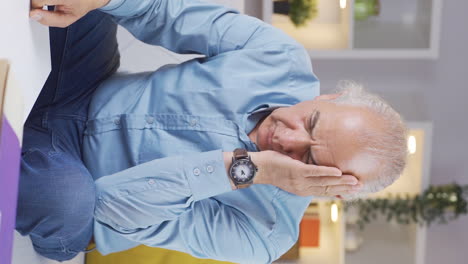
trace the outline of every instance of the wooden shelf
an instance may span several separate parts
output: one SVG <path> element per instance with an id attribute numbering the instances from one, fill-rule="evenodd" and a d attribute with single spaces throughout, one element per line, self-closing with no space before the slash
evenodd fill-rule
<path id="1" fill-rule="evenodd" d="M 384 264 L 393 263 L 424 264 L 426 233 L 426 227 L 415 225 L 399 225 L 381 218 L 368 224 L 363 231 L 355 230 L 363 239 L 361 246 L 355 252 L 345 252 L 346 236 L 353 226 L 349 222 L 356 218 L 352 210 L 345 213 L 341 205 L 340 207 L 338 221 L 335 223 L 330 220 L 330 204 L 334 202 L 340 205 L 341 201 L 324 198 L 317 198 L 313 202 L 319 205 L 314 207 L 320 219 L 320 238 L 319 247 L 315 248 L 300 247 L 300 259 L 293 261 L 278 261 L 274 263 L 303 264 L 317 263 L 326 264 L 373 264 L 377 262 Z M 406 124 L 409 129 L 409 136 L 416 137 L 416 151 L 408 156 L 408 165 L 401 178 L 390 187 L 378 193 L 371 195 L 371 197 L 379 197 L 406 193 L 415 194 L 420 193 L 429 186 L 429 170 L 432 136 L 432 124 L 427 122 L 410 122 Z"/>
<path id="2" fill-rule="evenodd" d="M 284 31 L 306 47 L 312 57 L 317 58 L 370 59 L 374 58 L 391 59 L 434 59 L 438 57 L 441 8 L 443 0 L 397 0 L 387 1 L 381 0 L 381 13 L 377 16 L 361 21 L 354 21 L 354 4 L 356 0 L 347 0 L 346 8 L 340 8 L 338 0 L 318 1 L 319 16 L 308 23 L 304 26 L 299 28 L 295 27 L 286 15 L 273 14 L 273 0 L 263 0 L 263 20 Z"/>

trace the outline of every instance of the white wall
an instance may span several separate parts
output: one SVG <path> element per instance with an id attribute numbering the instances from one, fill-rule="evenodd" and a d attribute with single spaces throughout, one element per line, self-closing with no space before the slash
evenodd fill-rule
<path id="1" fill-rule="evenodd" d="M 322 92 L 331 91 L 339 79 L 352 79 L 364 82 L 370 90 L 380 93 L 402 113 L 409 120 L 432 120 L 434 125 L 432 153 L 431 184 L 445 184 L 455 182 L 468 184 L 468 102 L 468 86 L 467 82 L 468 72 L 468 54 L 466 50 L 468 46 L 468 34 L 467 30 L 468 20 L 468 1 L 462 0 L 446 0 L 444 4 L 442 25 L 440 59 L 436 61 L 387 61 L 383 60 L 365 61 L 354 60 L 314 61 L 315 72 L 322 81 Z M 437 225 L 429 228 L 427 237 L 426 264 L 456 264 L 467 263 L 468 255 L 468 217 L 466 216 L 448 225 Z"/>

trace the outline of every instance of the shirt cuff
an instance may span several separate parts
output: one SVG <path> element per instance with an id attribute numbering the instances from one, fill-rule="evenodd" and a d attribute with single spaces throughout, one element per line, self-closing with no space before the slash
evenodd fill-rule
<path id="1" fill-rule="evenodd" d="M 194 200 L 197 201 L 201 200 L 227 192 L 232 191 L 231 185 L 227 175 L 222 152 L 221 150 L 216 150 L 207 152 L 199 153 L 196 155 L 190 155 L 190 158 L 184 158 L 184 171 L 190 186 Z"/>

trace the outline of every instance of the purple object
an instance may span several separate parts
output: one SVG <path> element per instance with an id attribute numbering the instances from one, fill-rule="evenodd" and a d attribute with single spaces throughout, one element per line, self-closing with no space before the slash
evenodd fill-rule
<path id="1" fill-rule="evenodd" d="M 18 186 L 19 174 L 19 166 L 21 147 L 17 136 L 5 116 L 3 116 L 0 137 L 0 264 L 6 264 L 11 263 L 13 240 L 13 232 L 15 225 L 16 210 Z"/>

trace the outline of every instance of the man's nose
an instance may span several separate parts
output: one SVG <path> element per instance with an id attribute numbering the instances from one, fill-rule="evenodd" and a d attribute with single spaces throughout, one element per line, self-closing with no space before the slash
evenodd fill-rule
<path id="1" fill-rule="evenodd" d="M 289 155 L 294 154 L 298 155 L 299 159 L 303 152 L 309 148 L 311 139 L 307 133 L 288 131 L 289 132 L 279 134 L 276 139 L 277 143 L 280 147 L 282 152 Z"/>

